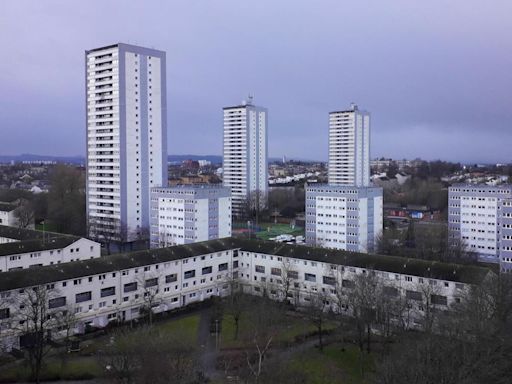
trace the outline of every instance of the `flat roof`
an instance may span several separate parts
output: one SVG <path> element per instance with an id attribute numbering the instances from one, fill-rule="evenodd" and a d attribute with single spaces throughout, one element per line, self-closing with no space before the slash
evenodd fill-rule
<path id="1" fill-rule="evenodd" d="M 493 271 L 482 266 L 445 263 L 402 257 L 368 254 L 320 248 L 302 245 L 286 244 L 266 241 L 232 238 L 226 238 L 185 245 L 180 245 L 171 247 L 111 255 L 98 258 L 0 273 L 0 291 L 3 291 L 67 280 L 154 264 L 168 262 L 206 254 L 236 249 L 243 251 L 253 252 L 314 261 L 376 270 L 386 272 L 471 284 L 480 284 Z"/>

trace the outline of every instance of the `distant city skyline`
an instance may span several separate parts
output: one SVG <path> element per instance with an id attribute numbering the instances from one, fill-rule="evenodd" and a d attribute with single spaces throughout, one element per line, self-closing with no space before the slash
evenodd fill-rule
<path id="1" fill-rule="evenodd" d="M 491 7 L 480 1 L 446 1 L 414 2 L 399 0 L 379 3 L 367 1 L 354 2 L 329 0 L 316 3 L 291 1 L 247 3 L 233 0 L 207 1 L 98 2 L 74 3 L 63 1 L 3 1 L 0 5 L 0 38 L 6 59 L 0 62 L 0 116 L 0 155 L 15 155 L 23 153 L 85 157 L 85 89 L 82 58 L 87 48 L 123 42 L 153 47 L 167 52 L 168 153 L 221 155 L 222 151 L 222 106 L 239 103 L 250 93 L 255 95 L 255 103 L 267 107 L 269 112 L 269 156 L 327 161 L 328 112 L 355 102 L 372 112 L 372 157 L 439 159 L 462 162 L 511 162 L 509 144 L 512 140 L 512 111 L 510 107 L 512 82 L 511 2 L 496 0 Z"/>

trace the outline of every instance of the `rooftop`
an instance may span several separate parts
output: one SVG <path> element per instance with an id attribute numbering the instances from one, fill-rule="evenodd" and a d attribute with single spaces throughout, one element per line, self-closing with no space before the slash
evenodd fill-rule
<path id="1" fill-rule="evenodd" d="M 18 240 L 14 242 L 0 244 L 0 256 L 13 255 L 23 253 L 34 252 L 52 249 L 58 249 L 63 248 L 77 241 L 81 237 L 51 232 L 44 232 L 27 229 L 23 229 L 15 227 L 5 226 L 0 225 L 0 237 Z"/>
<path id="2" fill-rule="evenodd" d="M 444 263 L 401 257 L 377 255 L 310 247 L 302 245 L 296 245 L 244 239 L 227 238 L 192 244 L 120 254 L 85 260 L 28 269 L 5 272 L 0 275 L 0 291 L 15 289 L 82 277 L 182 259 L 212 253 L 235 249 L 244 251 L 261 253 L 285 257 L 291 257 L 333 264 L 371 269 L 388 272 L 472 284 L 480 284 L 492 271 L 488 268 L 479 266 Z"/>

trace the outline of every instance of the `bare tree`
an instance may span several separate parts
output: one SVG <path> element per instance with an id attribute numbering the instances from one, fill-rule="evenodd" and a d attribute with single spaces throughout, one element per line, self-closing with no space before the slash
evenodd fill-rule
<path id="1" fill-rule="evenodd" d="M 264 297 L 265 298 L 256 298 L 251 302 L 250 311 L 247 316 L 248 318 L 248 325 L 245 331 L 244 337 L 247 346 L 246 351 L 246 360 L 250 375 L 254 379 L 255 383 L 259 382 L 260 378 L 263 373 L 265 360 L 277 336 L 281 332 L 283 325 L 283 313 L 281 307 L 271 300 Z"/>
<path id="2" fill-rule="evenodd" d="M 55 291 L 42 285 L 24 289 L 18 298 L 19 310 L 16 316 L 19 320 L 22 335 L 20 339 L 20 344 L 27 348 L 32 377 L 38 384 L 40 381 L 40 375 L 44 360 L 52 346 L 47 342 L 55 325 L 55 319 L 52 312 L 49 309 L 49 301 L 55 297 Z"/>
<path id="3" fill-rule="evenodd" d="M 140 287 L 142 287 L 144 303 L 142 307 L 142 311 L 148 315 L 148 320 L 150 327 L 153 322 L 153 311 L 154 307 L 158 305 L 159 299 L 159 287 L 160 273 L 145 273 L 137 278 L 137 282 Z"/>
<path id="4" fill-rule="evenodd" d="M 225 276 L 224 282 L 228 284 L 229 294 L 225 300 L 224 308 L 226 313 L 231 316 L 234 322 L 234 340 L 237 340 L 239 336 L 239 328 L 240 322 L 247 310 L 248 302 L 248 298 L 241 288 L 237 273 L 231 272 Z"/>
<path id="5" fill-rule="evenodd" d="M 306 304 L 305 306 L 306 314 L 309 320 L 316 328 L 318 336 L 319 346 L 319 350 L 322 351 L 324 346 L 323 341 L 323 336 L 325 323 L 327 320 L 329 305 L 329 297 L 325 292 L 321 291 L 314 291 L 310 290 L 305 298 Z"/>
<path id="6" fill-rule="evenodd" d="M 14 215 L 16 218 L 18 227 L 24 229 L 33 226 L 34 222 L 34 210 L 33 205 L 30 200 L 24 199 L 19 199 L 17 206 L 14 211 Z"/>
<path id="7" fill-rule="evenodd" d="M 291 303 L 297 306 L 299 298 L 299 290 L 295 286 L 295 284 L 298 280 L 298 273 L 291 261 L 287 258 L 283 258 L 281 266 L 279 269 L 279 276 L 276 282 L 276 288 L 279 292 L 281 301 L 285 303 Z"/>

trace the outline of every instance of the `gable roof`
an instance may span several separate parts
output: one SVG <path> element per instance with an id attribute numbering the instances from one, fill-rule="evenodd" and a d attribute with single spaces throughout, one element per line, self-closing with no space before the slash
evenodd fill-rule
<path id="1" fill-rule="evenodd" d="M 255 240 L 226 238 L 191 244 L 118 254 L 97 258 L 46 266 L 0 273 L 0 291 L 15 289 L 94 275 L 178 260 L 213 253 L 236 249 L 243 251 L 295 258 L 333 264 L 363 268 L 422 277 L 477 285 L 483 282 L 492 272 L 489 268 L 473 265 L 465 265 L 435 262 L 417 259 L 352 252 Z"/>

